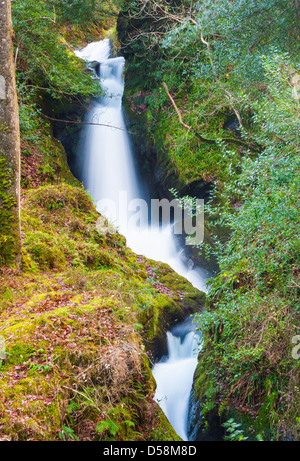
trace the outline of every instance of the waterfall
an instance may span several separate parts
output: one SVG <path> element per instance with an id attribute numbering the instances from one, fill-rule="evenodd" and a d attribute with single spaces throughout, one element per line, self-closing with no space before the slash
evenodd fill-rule
<path id="1" fill-rule="evenodd" d="M 182 251 L 177 248 L 170 224 L 161 228 L 160 222 L 148 222 L 148 216 L 142 216 L 138 223 L 134 219 L 129 226 L 127 221 L 121 219 L 124 201 L 120 203 L 120 196 L 132 203 L 137 203 L 146 197 L 144 185 L 138 176 L 122 110 L 122 98 L 124 87 L 123 75 L 125 62 L 123 57 L 110 58 L 110 43 L 108 39 L 90 44 L 75 54 L 88 62 L 100 62 L 99 72 L 100 84 L 105 93 L 86 117 L 89 124 L 84 131 L 81 149 L 83 153 L 83 182 L 95 203 L 98 211 L 104 214 L 126 238 L 128 246 L 136 253 L 168 264 L 178 273 L 190 281 L 194 286 L 202 291 L 206 291 L 204 272 L 200 268 L 192 267 L 182 257 Z M 180 437 L 187 441 L 186 428 L 189 396 L 191 391 L 193 376 L 197 363 L 197 346 L 199 339 L 193 328 L 185 328 L 167 333 L 168 349 L 168 356 L 155 365 L 153 371 L 157 384 L 157 390 L 155 398 L 159 403 Z"/>
<path id="2" fill-rule="evenodd" d="M 93 199 L 99 212 L 106 212 L 102 207 L 104 198 L 108 203 L 109 200 L 118 206 L 120 192 L 126 192 L 128 201 L 139 197 L 139 187 L 129 140 L 122 111 L 122 99 L 124 87 L 123 74 L 125 62 L 123 57 L 109 58 L 110 50 L 110 43 L 108 39 L 98 42 L 89 44 L 86 48 L 75 54 L 88 61 L 100 61 L 99 75 L 102 89 L 106 94 L 93 108 L 87 116 L 87 123 L 91 123 L 85 128 L 83 150 L 84 154 L 83 171 L 83 183 Z M 111 209 L 105 214 L 116 226 L 120 224 L 117 219 L 120 211 Z"/>
<path id="3" fill-rule="evenodd" d="M 188 424 L 188 420 L 189 400 L 193 382 L 193 377 L 195 369 L 197 365 L 197 356 L 200 349 L 200 338 L 189 320 L 184 323 L 180 324 L 167 333 L 168 356 L 162 358 L 159 362 L 154 365 L 152 372 L 157 384 L 156 390 L 154 398 L 159 404 L 176 432 L 184 441 L 188 440 L 187 428 Z"/>

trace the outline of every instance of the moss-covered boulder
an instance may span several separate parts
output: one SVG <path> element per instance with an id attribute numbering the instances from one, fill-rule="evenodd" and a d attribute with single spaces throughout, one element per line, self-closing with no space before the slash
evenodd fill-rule
<path id="1" fill-rule="evenodd" d="M 148 278 L 152 288 L 139 294 L 137 299 L 141 306 L 139 317 L 140 322 L 143 324 L 143 336 L 145 345 L 153 360 L 156 360 L 167 353 L 166 331 L 179 322 L 196 312 L 200 312 L 204 305 L 205 301 L 205 293 L 201 292 L 183 277 L 174 272 L 167 264 L 140 257 L 138 259 L 144 261 Z M 153 302 L 151 302 L 151 292 L 153 289 L 160 292 L 160 296 Z"/>
<path id="2" fill-rule="evenodd" d="M 0 428 L 2 440 L 179 440 L 153 398 L 155 389 L 148 354 L 162 347 L 165 330 L 202 306 L 204 297 L 183 278 L 178 276 L 166 265 L 135 255 L 126 245 L 125 239 L 120 234 L 98 233 L 96 226 L 99 215 L 83 188 L 62 184 L 58 186 L 44 186 L 26 192 L 22 198 L 22 235 L 23 245 L 22 270 L 1 269 L 0 276 L 1 293 L 0 322 L 1 334 L 6 346 L 6 355 L 0 366 Z"/>

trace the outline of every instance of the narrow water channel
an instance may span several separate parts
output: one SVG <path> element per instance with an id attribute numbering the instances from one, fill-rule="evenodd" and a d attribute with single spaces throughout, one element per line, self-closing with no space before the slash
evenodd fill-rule
<path id="1" fill-rule="evenodd" d="M 98 211 L 105 215 L 126 238 L 128 246 L 136 253 L 168 264 L 179 274 L 183 276 L 201 291 L 206 291 L 205 271 L 198 267 L 191 267 L 183 256 L 183 248 L 178 246 L 172 232 L 171 224 L 162 227 L 160 222 L 149 222 L 149 216 L 139 215 L 139 220 L 131 219 L 127 212 L 133 211 L 132 207 L 138 207 L 143 202 L 149 202 L 145 182 L 139 176 L 124 119 L 122 105 L 124 86 L 123 74 L 125 62 L 123 57 L 110 58 L 110 40 L 104 40 L 90 44 L 75 54 L 86 61 L 99 63 L 99 83 L 105 94 L 94 106 L 87 116 L 88 125 L 84 128 L 81 147 L 82 157 L 82 179 L 85 187 L 89 192 L 96 205 Z M 183 440 L 187 440 L 187 425 L 188 405 L 194 371 L 197 364 L 197 355 L 199 348 L 199 338 L 192 323 L 188 321 L 167 333 L 168 349 L 168 356 L 163 358 L 154 367 L 153 372 L 157 385 L 155 398 L 178 434 Z"/>
<path id="2" fill-rule="evenodd" d="M 157 384 L 155 395 L 155 399 L 159 404 L 178 435 L 185 441 L 189 440 L 188 433 L 188 415 L 190 394 L 193 382 L 193 376 L 197 363 L 197 358 L 201 345 L 200 338 L 197 333 L 192 319 L 190 318 L 184 322 L 175 326 L 172 330 L 167 332 L 168 355 L 155 364 L 152 370 L 153 375 Z"/>

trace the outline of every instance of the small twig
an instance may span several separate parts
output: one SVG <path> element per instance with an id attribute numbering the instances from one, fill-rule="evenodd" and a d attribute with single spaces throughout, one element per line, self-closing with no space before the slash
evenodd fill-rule
<path id="1" fill-rule="evenodd" d="M 93 405 L 94 407 L 98 409 L 98 407 L 93 400 L 92 400 L 85 394 L 73 388 L 63 385 L 62 387 L 66 389 L 70 390 L 82 396 L 86 399 L 90 401 Z"/>
<path id="2" fill-rule="evenodd" d="M 41 16 L 41 17 L 34 18 L 30 18 L 19 21 L 21 23 L 26 22 L 30 22 L 40 19 L 47 20 L 55 24 L 56 24 L 56 19 L 53 19 L 45 16 Z"/>
<path id="3" fill-rule="evenodd" d="M 168 88 L 165 82 L 163 82 L 163 85 L 168 96 L 178 116 L 180 124 L 184 127 L 189 130 L 193 130 L 192 129 L 190 126 L 183 122 L 181 114 L 174 100 L 169 92 Z"/>
<path id="4" fill-rule="evenodd" d="M 19 49 L 19 48 L 17 45 L 15 56 L 14 63 L 16 69 L 17 64 L 17 60 Z"/>
<path id="5" fill-rule="evenodd" d="M 300 286 L 293 280 L 290 282 L 294 285 L 288 285 L 289 288 L 296 288 L 294 287 L 300 288 Z"/>
<path id="6" fill-rule="evenodd" d="M 78 121 L 70 120 L 66 120 L 53 118 L 48 116 L 44 114 L 40 114 L 44 117 L 52 121 L 57 121 L 57 122 L 73 124 L 88 125 L 100 126 L 112 128 L 123 131 L 127 132 L 130 134 L 136 134 L 123 128 L 118 127 L 111 125 L 99 123 L 87 122 Z"/>
<path id="7" fill-rule="evenodd" d="M 28 88 L 33 88 L 48 91 L 59 93 L 61 94 L 74 96 L 74 94 L 73 93 L 60 90 L 48 87 L 42 87 L 30 84 L 29 84 L 24 85 Z"/>

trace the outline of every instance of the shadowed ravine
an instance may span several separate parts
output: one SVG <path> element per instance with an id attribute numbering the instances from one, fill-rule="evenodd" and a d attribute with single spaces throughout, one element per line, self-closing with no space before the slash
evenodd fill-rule
<path id="1" fill-rule="evenodd" d="M 140 199 L 148 200 L 145 186 L 138 176 L 133 154 L 122 111 L 122 98 L 124 87 L 123 73 L 125 62 L 123 57 L 110 58 L 110 43 L 108 39 L 90 44 L 75 54 L 88 62 L 96 61 L 100 63 L 99 73 L 101 86 L 106 92 L 105 97 L 98 101 L 87 116 L 88 121 L 94 125 L 87 125 L 82 134 L 81 152 L 82 178 L 85 187 L 89 192 L 95 203 L 98 211 L 105 215 L 127 239 L 127 245 L 136 253 L 168 264 L 178 273 L 186 278 L 199 290 L 206 291 L 205 280 L 205 271 L 195 266 L 191 267 L 182 257 L 184 248 L 178 248 L 170 225 L 160 229 L 160 222 L 151 222 L 151 227 L 146 217 L 146 225 L 142 226 L 123 213 L 129 203 L 137 205 Z M 187 440 L 187 429 L 188 405 L 192 384 L 194 371 L 196 367 L 199 338 L 192 322 L 186 322 L 167 333 L 168 356 L 163 358 L 152 368 L 157 385 L 155 397 L 177 433 L 183 440 Z M 115 206 L 108 206 L 112 202 Z"/>

